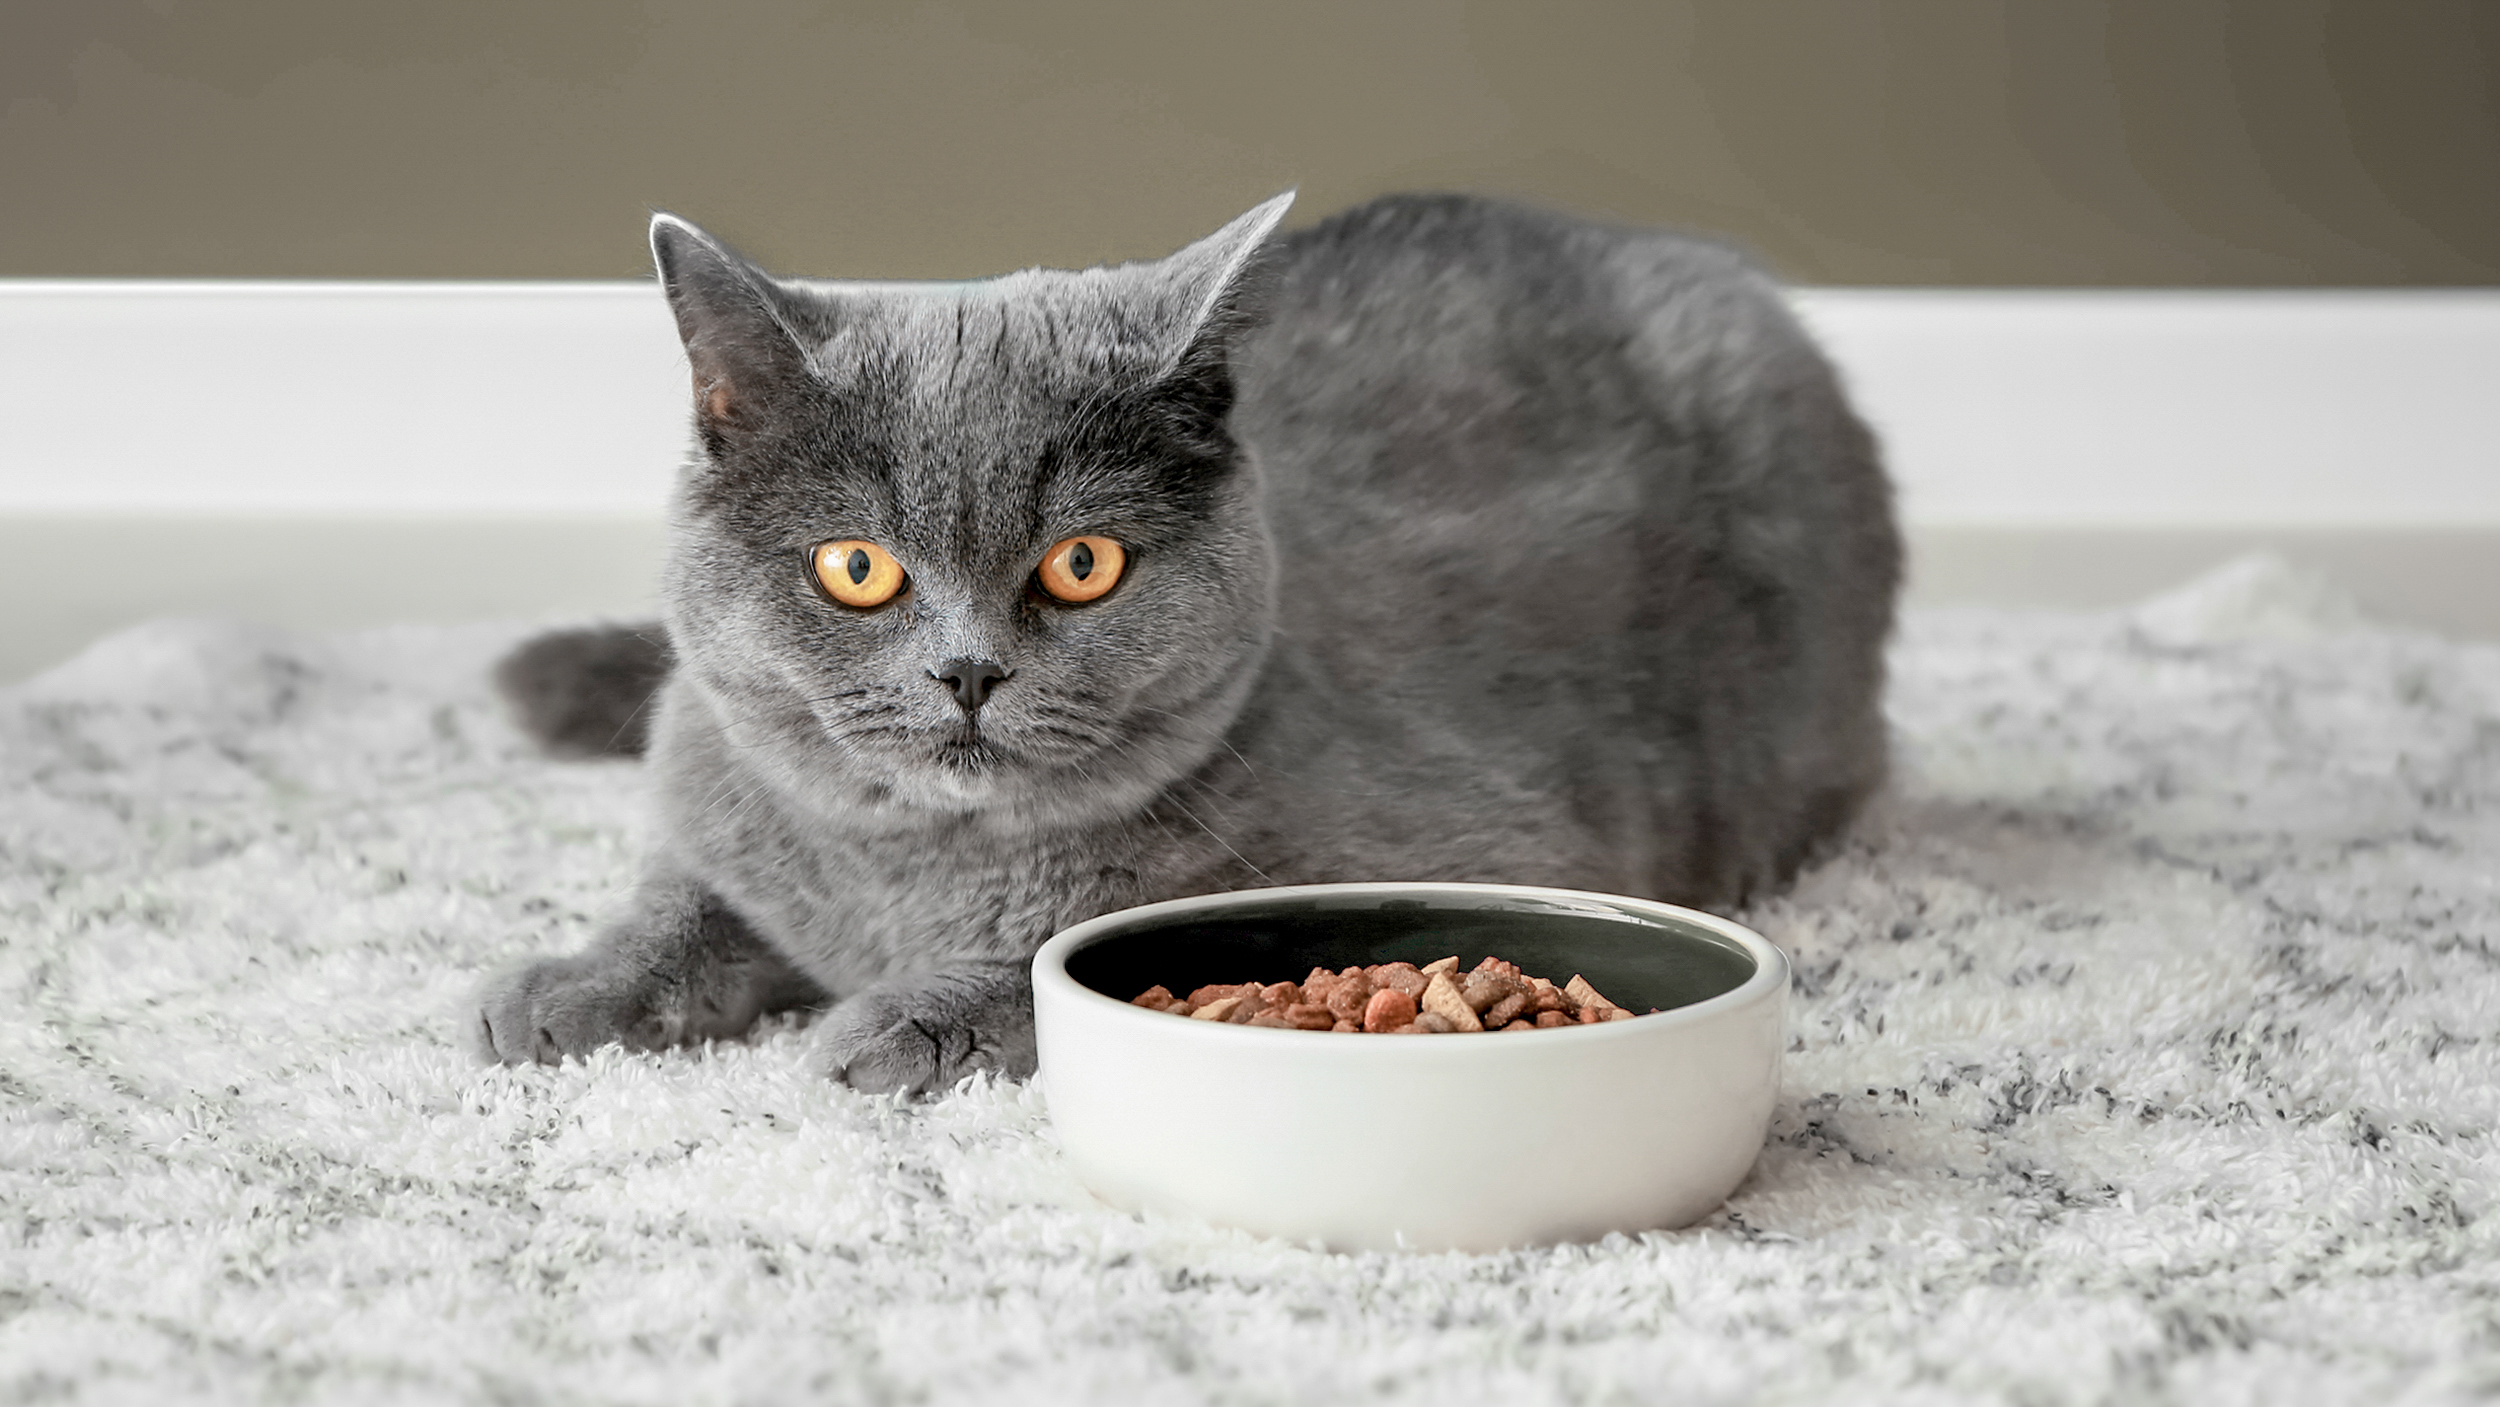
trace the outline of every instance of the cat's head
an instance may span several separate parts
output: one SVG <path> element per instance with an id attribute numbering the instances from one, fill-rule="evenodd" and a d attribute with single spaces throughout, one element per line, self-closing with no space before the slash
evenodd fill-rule
<path id="1" fill-rule="evenodd" d="M 1201 763 L 1220 742 L 1256 675 L 1270 631 L 1273 565 L 1250 466 L 1229 433 L 1233 343 L 1255 315 L 1258 252 L 1291 196 L 1275 198 L 1166 260 L 1078 271 L 1035 270 L 955 285 L 821 284 L 774 279 L 705 233 L 668 215 L 653 220 L 652 248 L 693 369 L 697 445 L 680 490 L 666 588 L 679 668 L 705 695 L 732 740 L 831 805 L 985 815 L 1008 825 L 1049 825 L 1125 813 Z"/>

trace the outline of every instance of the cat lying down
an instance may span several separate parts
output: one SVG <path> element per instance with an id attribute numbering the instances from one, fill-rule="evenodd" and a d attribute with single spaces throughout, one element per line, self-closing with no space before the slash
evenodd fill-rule
<path id="1" fill-rule="evenodd" d="M 526 643 L 499 675 L 525 726 L 557 748 L 645 750 L 658 782 L 655 839 L 634 893 L 585 951 L 511 968 L 484 987 L 474 1033 L 489 1059 L 550 1062 L 615 1040 L 640 1049 L 738 1035 L 768 1010 L 829 1005 L 814 1034 L 827 1074 L 868 1090 L 933 1090 L 981 1068 L 1024 1074 L 1034 1063 L 1027 961 L 1046 936 L 1091 914 L 1180 895 L 1271 884 L 1383 879 L 1533 882 L 1724 906 L 1779 884 L 1846 824 L 1884 774 L 1881 671 L 1900 567 L 1889 489 L 1870 436 L 1768 279 L 1719 246 L 1460 196 L 1389 197 L 1282 236 L 1283 196 L 1162 261 L 940 286 L 778 281 L 682 220 L 655 218 L 651 245 L 693 369 L 695 445 L 676 494 L 661 628 L 572 633 Z"/>

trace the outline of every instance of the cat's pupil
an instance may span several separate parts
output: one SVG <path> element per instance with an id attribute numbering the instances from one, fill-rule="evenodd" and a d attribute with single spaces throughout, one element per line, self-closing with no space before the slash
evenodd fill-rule
<path id="1" fill-rule="evenodd" d="M 1082 581 L 1089 577 L 1094 567 L 1094 555 L 1088 545 L 1080 543 L 1073 547 L 1067 560 L 1069 571 L 1077 580 Z"/>
<path id="2" fill-rule="evenodd" d="M 872 570 L 871 559 L 863 549 L 854 549 L 848 556 L 845 569 L 851 581 L 856 585 L 864 582 Z"/>

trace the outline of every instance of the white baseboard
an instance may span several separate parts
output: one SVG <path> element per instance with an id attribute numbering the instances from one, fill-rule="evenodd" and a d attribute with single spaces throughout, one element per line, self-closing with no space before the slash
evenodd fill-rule
<path id="1" fill-rule="evenodd" d="M 671 321 L 650 283 L 363 284 L 0 281 L 0 513 L 447 515 L 657 513 L 686 440 L 686 376 Z M 1911 525 L 2226 529 L 2255 526 L 2500 525 L 2500 290 L 2189 292 L 1803 289 L 1795 296 L 1884 438 Z"/>
<path id="2" fill-rule="evenodd" d="M 2500 526 L 2500 289 L 2395 291 L 2123 291 L 1819 289 L 1796 295 L 1803 317 L 1820 334 L 1885 443 L 1907 524 L 1924 527 L 2193 530 Z"/>
<path id="3" fill-rule="evenodd" d="M 657 514 L 688 436 L 689 392 L 674 325 L 652 284 L 612 283 L 0 282 L 0 513 L 306 515 Z"/>

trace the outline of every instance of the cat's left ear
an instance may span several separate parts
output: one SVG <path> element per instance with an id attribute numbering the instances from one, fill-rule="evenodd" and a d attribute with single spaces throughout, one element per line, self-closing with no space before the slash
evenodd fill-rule
<path id="1" fill-rule="evenodd" d="M 800 327 L 808 313 L 777 281 L 719 240 L 678 217 L 660 212 L 651 219 L 650 240 L 660 281 L 678 325 L 693 374 L 698 424 L 711 436 L 759 419 L 762 405 L 807 374 Z"/>
<path id="2" fill-rule="evenodd" d="M 1178 409 L 1220 425 L 1232 402 L 1229 356 L 1233 340 L 1258 318 L 1261 291 L 1260 252 L 1296 196 L 1289 190 L 1251 209 L 1213 234 L 1164 259 L 1156 266 L 1167 323 L 1164 355 L 1157 376 L 1157 390 Z"/>

